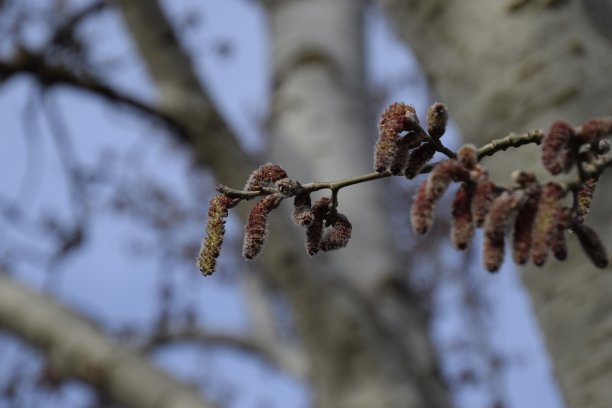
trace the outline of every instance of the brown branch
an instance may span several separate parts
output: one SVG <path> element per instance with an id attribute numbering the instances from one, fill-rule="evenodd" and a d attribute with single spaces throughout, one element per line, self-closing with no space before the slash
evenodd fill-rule
<path id="1" fill-rule="evenodd" d="M 0 327 L 13 333 L 25 341 L 38 348 L 49 358 L 50 365 L 63 376 L 79 378 L 105 393 L 122 406 L 138 408 L 143 407 L 179 406 L 193 408 L 213 408 L 213 404 L 206 401 L 191 387 L 181 384 L 134 352 L 111 341 L 90 322 L 47 296 L 36 293 L 5 276 L 0 274 Z"/>
<path id="2" fill-rule="evenodd" d="M 22 48 L 9 60 L 0 60 L 0 81 L 5 81 L 13 76 L 21 74 L 30 74 L 44 86 L 68 86 L 95 94 L 109 101 L 130 107 L 140 112 L 160 120 L 182 135 L 182 128 L 173 118 L 164 112 L 136 98 L 118 91 L 105 84 L 99 79 L 91 75 L 84 75 L 75 73 L 68 67 L 62 65 L 54 64 L 46 59 L 42 54 L 31 52 Z"/>
<path id="3" fill-rule="evenodd" d="M 511 147 L 519 147 L 530 143 L 540 144 L 544 134 L 539 130 L 533 130 L 524 134 L 518 134 L 512 133 L 506 137 L 494 140 L 478 149 L 477 156 L 479 161 L 486 156 L 491 156 L 500 151 L 504 151 Z M 336 195 L 339 190 L 346 187 L 362 183 L 392 176 L 390 172 L 373 172 L 341 180 L 325 182 L 313 182 L 302 185 L 300 192 L 310 193 L 316 191 L 327 189 L 331 190 L 332 195 Z M 230 197 L 244 199 L 248 200 L 257 197 L 279 192 L 276 188 L 264 188 L 258 191 L 248 191 L 233 189 L 223 185 L 216 185 L 217 191 Z M 438 163 L 431 163 L 420 170 L 419 174 L 425 174 L 430 172 Z M 445 154 L 451 158 L 455 158 L 456 154 L 449 150 L 440 143 L 436 148 L 437 150 L 444 153 L 441 148 L 449 151 Z M 430 142 L 436 139 L 428 138 Z M 612 164 L 606 163 L 604 167 Z"/>

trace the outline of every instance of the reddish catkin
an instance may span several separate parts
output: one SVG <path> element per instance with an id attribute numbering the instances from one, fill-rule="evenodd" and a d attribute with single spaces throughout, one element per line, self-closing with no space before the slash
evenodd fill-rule
<path id="1" fill-rule="evenodd" d="M 331 229 L 322 237 L 320 244 L 320 250 L 325 251 L 325 252 L 335 250 L 346 247 L 351 237 L 352 227 L 346 216 L 337 212 L 331 221 Z"/>
<path id="2" fill-rule="evenodd" d="M 476 227 L 482 227 L 493 202 L 496 197 L 496 187 L 494 183 L 487 178 L 479 182 L 476 186 L 472 203 L 472 217 Z"/>
<path id="3" fill-rule="evenodd" d="M 555 175 L 560 173 L 569 171 L 576 160 L 576 153 L 573 141 L 575 134 L 573 127 L 568 123 L 564 121 L 556 121 L 551 127 L 549 131 L 544 137 L 542 141 L 541 152 L 541 157 L 544 167 L 550 172 Z"/>
<path id="4" fill-rule="evenodd" d="M 280 193 L 281 193 L 286 197 L 294 196 L 299 193 L 302 188 L 301 184 L 297 181 L 285 177 L 276 181 L 275 184 Z"/>
<path id="5" fill-rule="evenodd" d="M 407 160 L 405 167 L 404 174 L 406 178 L 411 179 L 418 175 L 421 170 L 433 157 L 436 152 L 435 146 L 431 143 L 425 142 L 418 147 L 411 151 Z"/>
<path id="6" fill-rule="evenodd" d="M 262 250 L 267 234 L 268 226 L 267 228 L 268 215 L 273 209 L 277 208 L 284 197 L 279 194 L 271 194 L 258 201 L 253 207 L 249 215 L 245 228 L 245 234 L 243 244 L 243 256 L 247 259 L 251 260 L 256 258 Z"/>
<path id="7" fill-rule="evenodd" d="M 572 219 L 571 211 L 568 208 L 564 207 L 558 210 L 556 218 L 556 222 L 551 239 L 551 249 L 555 258 L 560 261 L 566 260 L 568 254 L 565 236 L 565 231 L 570 227 Z"/>
<path id="8" fill-rule="evenodd" d="M 435 166 L 427 180 L 426 194 L 429 199 L 435 202 L 442 196 L 451 182 L 457 182 L 462 181 L 467 183 L 470 179 L 470 175 L 466 168 L 457 160 L 446 160 Z"/>
<path id="9" fill-rule="evenodd" d="M 425 234 L 429 229 L 432 223 L 435 207 L 435 203 L 427 198 L 426 193 L 426 180 L 419 187 L 414 197 L 411 209 L 411 223 L 414 232 L 418 234 Z"/>
<path id="10" fill-rule="evenodd" d="M 545 263 L 550 248 L 552 237 L 554 233 L 556 222 L 556 217 L 559 209 L 560 201 L 563 195 L 563 191 L 560 185 L 553 182 L 549 182 L 543 186 L 541 192 L 537 210 L 532 231 L 532 261 L 537 266 L 541 266 Z"/>
<path id="11" fill-rule="evenodd" d="M 374 160 L 374 169 L 378 172 L 383 172 L 391 169 L 392 165 L 396 158 L 398 151 L 398 144 L 399 134 L 404 131 L 413 131 L 419 129 L 416 113 L 413 107 L 402 103 L 394 103 L 387 108 L 381 116 L 381 120 L 379 124 L 379 136 L 375 147 Z M 419 141 L 417 136 L 418 132 L 414 132 L 405 136 L 406 140 L 404 144 L 414 147 L 418 145 Z"/>
<path id="12" fill-rule="evenodd" d="M 516 210 L 518 201 L 518 195 L 505 191 L 493 201 L 490 211 L 486 218 L 484 226 L 483 261 L 486 269 L 490 272 L 495 272 L 499 270 L 504 258 L 504 240 L 512 213 Z"/>
<path id="13" fill-rule="evenodd" d="M 276 181 L 287 177 L 286 172 L 278 164 L 266 163 L 251 173 L 243 190 L 252 191 L 258 191 L 265 187 L 269 186 Z"/>
<path id="14" fill-rule="evenodd" d="M 530 252 L 532 244 L 532 231 L 540 197 L 540 192 L 538 188 L 537 190 L 531 193 L 521 208 L 518 210 L 514 226 L 513 241 L 513 259 L 517 264 L 522 265 L 526 264 L 529 259 Z"/>
<path id="15" fill-rule="evenodd" d="M 581 187 L 577 194 L 577 212 L 580 219 L 583 219 L 589 213 L 593 197 L 599 177 L 598 175 L 594 175 L 583 182 Z"/>
<path id="16" fill-rule="evenodd" d="M 457 155 L 457 160 L 467 169 L 473 169 L 476 164 L 478 160 L 477 151 L 477 147 L 472 144 L 465 144 L 458 150 Z"/>
<path id="17" fill-rule="evenodd" d="M 600 118 L 593 118 L 584 123 L 580 130 L 576 136 L 577 141 L 582 144 L 587 143 L 593 143 L 598 141 L 606 135 L 612 134 L 612 120 L 608 119 Z"/>
<path id="18" fill-rule="evenodd" d="M 315 255 L 320 250 L 320 244 L 323 234 L 325 219 L 329 211 L 329 206 L 332 200 L 328 197 L 322 197 L 313 204 L 312 208 L 313 216 L 313 220 L 307 229 L 307 238 L 306 245 L 307 253 L 311 256 Z"/>
<path id="19" fill-rule="evenodd" d="M 474 191 L 474 185 L 463 183 L 456 192 L 452 206 L 452 216 L 451 239 L 452 242 L 455 247 L 460 250 L 465 250 L 471 241 L 474 233 L 474 224 L 472 218 L 471 207 L 471 203 Z"/>
<path id="20" fill-rule="evenodd" d="M 303 226 L 308 226 L 313 223 L 314 217 L 313 212 L 311 206 L 311 200 L 309 194 L 297 194 L 294 199 L 294 210 L 292 215 L 292 219 L 296 225 Z"/>
<path id="21" fill-rule="evenodd" d="M 225 220 L 228 215 L 228 210 L 238 204 L 239 200 L 228 197 L 224 195 L 217 195 L 210 201 L 208 211 L 208 218 L 206 230 L 206 236 L 203 240 L 197 260 L 197 266 L 203 275 L 211 275 L 214 271 L 223 241 L 225 230 Z"/>
<path id="22" fill-rule="evenodd" d="M 573 227 L 573 229 L 584 251 L 597 268 L 605 268 L 609 262 L 605 247 L 602 244 L 596 232 L 591 228 L 583 224 L 578 224 Z"/>
<path id="23" fill-rule="evenodd" d="M 437 139 L 441 137 L 445 132 L 446 127 L 448 120 L 448 113 L 447 109 L 445 105 L 441 103 L 435 103 L 429 107 L 427 111 L 427 122 L 428 132 L 430 136 Z"/>

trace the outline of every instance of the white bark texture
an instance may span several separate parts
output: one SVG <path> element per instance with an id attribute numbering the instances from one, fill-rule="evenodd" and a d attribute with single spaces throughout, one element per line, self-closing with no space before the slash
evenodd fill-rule
<path id="1" fill-rule="evenodd" d="M 588 117 L 612 115 L 612 2 L 608 0 L 578 1 L 461 1 L 439 0 L 425 1 L 379 0 L 394 20 L 401 36 L 412 46 L 439 98 L 449 106 L 451 116 L 458 124 L 466 140 L 482 144 L 491 139 L 502 137 L 512 131 L 520 132 L 535 128 L 547 129 L 555 119 L 564 118 L 578 125 Z M 609 270 L 596 270 L 573 242 L 569 260 L 561 264 L 550 259 L 544 269 L 526 268 L 523 277 L 531 296 L 554 363 L 555 371 L 568 407 L 609 407 L 612 401 L 612 344 L 609 340 L 612 330 L 612 275 Z M 536 148 L 499 154 L 483 163 L 497 176 L 498 181 L 507 183 L 511 171 L 519 167 L 538 170 L 543 179 L 550 178 L 541 171 Z M 608 245 L 611 241 L 612 229 L 608 210 L 612 195 L 606 187 L 611 178 L 605 176 L 596 195 L 596 208 L 586 222 L 595 227 Z"/>
<path id="2" fill-rule="evenodd" d="M 355 236 L 344 250 L 307 259 L 303 251 L 296 260 L 310 273 L 294 284 L 303 289 L 294 299 L 297 322 L 306 348 L 311 357 L 316 404 L 320 407 L 449 407 L 448 397 L 437 372 L 434 352 L 427 336 L 426 322 L 404 280 L 408 271 L 403 270 L 391 239 L 391 228 L 384 203 L 384 182 L 375 182 L 343 190 L 339 193 L 339 211 L 347 215 L 353 224 Z M 368 121 L 363 72 L 362 2 L 349 0 L 331 1 L 324 0 L 296 1 L 270 1 L 270 14 L 274 95 L 270 124 L 272 158 L 299 180 L 331 180 L 371 172 L 375 126 Z"/>
<path id="3" fill-rule="evenodd" d="M 76 377 L 90 384 L 100 392 L 125 407 L 212 408 L 213 404 L 203 401 L 197 389 L 179 383 L 133 351 L 112 342 L 99 330 L 89 322 L 50 298 L 32 291 L 4 276 L 0 275 L 0 327 L 10 331 L 40 349 L 46 354 L 53 369 L 67 377 Z"/>

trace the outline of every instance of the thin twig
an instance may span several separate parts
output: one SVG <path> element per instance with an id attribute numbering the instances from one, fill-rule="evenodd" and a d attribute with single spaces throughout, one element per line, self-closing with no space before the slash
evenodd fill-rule
<path id="1" fill-rule="evenodd" d="M 518 147 L 531 143 L 540 144 L 544 135 L 542 131 L 538 130 L 533 130 L 524 134 L 517 134 L 513 133 L 503 138 L 494 140 L 478 149 L 477 151 L 478 161 L 484 157 L 493 155 L 497 152 L 505 150 L 511 147 Z M 333 198 L 337 198 L 337 194 L 340 189 L 353 185 L 392 176 L 390 172 L 381 172 L 383 173 L 374 172 L 336 181 L 320 182 L 313 182 L 302 185 L 300 192 L 309 193 L 325 189 L 331 190 L 332 194 L 332 204 L 334 204 Z M 223 185 L 217 185 L 216 190 L 222 194 L 235 198 L 239 198 L 247 200 L 274 193 L 278 193 L 278 190 L 274 188 L 264 188 L 258 191 L 246 191 L 233 189 Z M 456 154 L 444 146 L 439 140 L 428 137 L 428 140 L 436 145 L 436 149 L 450 158 L 455 158 Z M 431 163 L 420 170 L 419 174 L 425 174 L 430 172 L 438 163 Z M 606 166 L 611 165 L 607 162 Z"/>

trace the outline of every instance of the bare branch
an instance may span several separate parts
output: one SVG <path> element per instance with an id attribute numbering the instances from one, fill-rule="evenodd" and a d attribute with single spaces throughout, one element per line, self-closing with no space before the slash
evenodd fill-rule
<path id="1" fill-rule="evenodd" d="M 179 383 L 135 353 L 108 340 L 103 333 L 86 320 L 48 297 L 34 292 L 4 276 L 0 276 L 0 327 L 8 330 L 41 350 L 49 359 L 52 366 L 62 375 L 78 378 L 101 390 L 123 406 L 136 408 L 145 407 L 213 408 L 213 404 L 204 400 L 194 389 Z"/>

